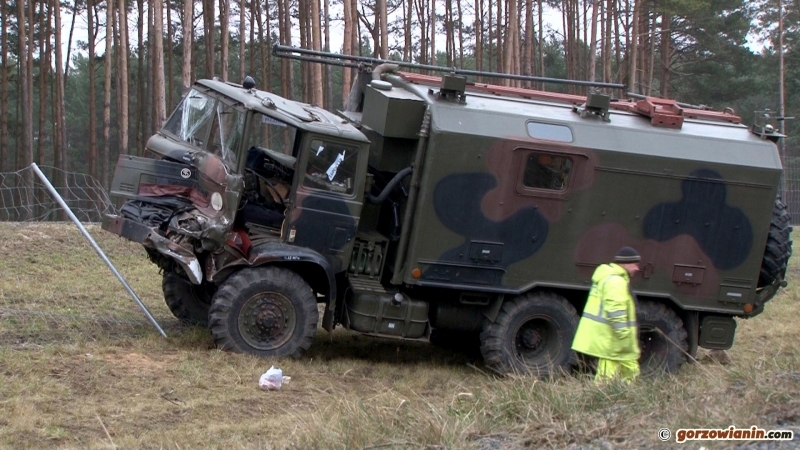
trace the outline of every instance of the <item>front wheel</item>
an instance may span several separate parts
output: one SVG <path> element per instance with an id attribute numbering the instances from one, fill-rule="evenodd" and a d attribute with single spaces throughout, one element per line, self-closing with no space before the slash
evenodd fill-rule
<path id="1" fill-rule="evenodd" d="M 314 294 L 308 284 L 296 273 L 288 269 L 273 267 L 244 268 L 230 276 L 220 287 L 213 299 L 209 315 L 211 333 L 217 347 L 224 350 L 247 353 L 267 357 L 299 357 L 303 351 L 310 347 L 318 325 L 318 311 Z"/>
<path id="2" fill-rule="evenodd" d="M 204 326 L 208 325 L 208 315 L 212 297 L 216 289 L 216 285 L 206 282 L 196 285 L 177 274 L 172 272 L 165 272 L 162 281 L 162 288 L 166 304 L 175 317 L 185 324 Z"/>
<path id="3" fill-rule="evenodd" d="M 641 353 L 640 358 L 640 368 L 642 376 L 651 376 L 666 373 L 676 373 L 685 361 L 688 348 L 687 340 L 688 335 L 683 322 L 673 310 L 665 305 L 654 301 L 643 300 L 638 303 L 637 318 Z"/>
<path id="4" fill-rule="evenodd" d="M 537 292 L 518 297 L 504 303 L 495 321 L 485 321 L 481 337 L 481 352 L 487 366 L 500 373 L 528 373 L 540 376 L 548 376 L 559 371 L 566 371 L 577 362 L 571 347 L 578 324 L 578 316 L 574 307 L 563 297 L 551 292 Z"/>

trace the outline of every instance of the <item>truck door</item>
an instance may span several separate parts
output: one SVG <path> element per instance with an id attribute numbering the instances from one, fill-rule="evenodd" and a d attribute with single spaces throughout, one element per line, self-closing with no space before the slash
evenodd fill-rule
<path id="1" fill-rule="evenodd" d="M 361 148 L 360 144 L 341 142 L 321 137 L 312 137 L 305 142 L 298 162 L 296 183 L 289 213 L 287 214 L 288 226 L 284 227 L 284 238 L 287 242 L 312 249 L 327 257 L 336 273 L 344 271 L 349 263 L 353 239 L 356 233 L 361 211 L 363 196 L 363 182 L 366 163 L 366 148 Z"/>

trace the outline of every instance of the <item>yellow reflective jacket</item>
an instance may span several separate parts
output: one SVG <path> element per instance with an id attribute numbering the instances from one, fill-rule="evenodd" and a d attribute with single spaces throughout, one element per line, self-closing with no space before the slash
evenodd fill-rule
<path id="1" fill-rule="evenodd" d="M 572 344 L 572 350 L 600 358 L 620 361 L 629 360 L 638 360 L 640 355 L 636 317 L 635 303 L 629 287 L 630 280 L 627 271 L 619 265 L 613 263 L 600 265 L 595 271 L 592 277 L 592 286 Z"/>

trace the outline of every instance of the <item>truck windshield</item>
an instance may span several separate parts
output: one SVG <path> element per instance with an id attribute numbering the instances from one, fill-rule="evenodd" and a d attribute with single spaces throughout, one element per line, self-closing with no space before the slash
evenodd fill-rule
<path id="1" fill-rule="evenodd" d="M 255 113 L 251 125 L 251 130 L 248 134 L 246 145 L 248 149 L 254 147 L 265 149 L 288 156 L 296 156 L 294 148 L 296 129 L 281 121 L 260 113 Z"/>
<path id="2" fill-rule="evenodd" d="M 214 153 L 222 159 L 230 170 L 235 170 L 237 161 L 237 152 L 242 142 L 245 120 L 245 113 L 201 92 L 193 89 L 184 98 L 165 125 L 161 130 L 200 149 Z"/>

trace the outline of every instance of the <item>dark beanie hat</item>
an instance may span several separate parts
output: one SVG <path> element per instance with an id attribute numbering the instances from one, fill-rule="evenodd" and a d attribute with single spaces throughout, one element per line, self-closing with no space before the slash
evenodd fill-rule
<path id="1" fill-rule="evenodd" d="M 642 259 L 639 254 L 635 249 L 631 247 L 626 246 L 621 248 L 620 248 L 615 257 L 613 262 L 620 263 L 634 263 L 638 262 Z"/>

